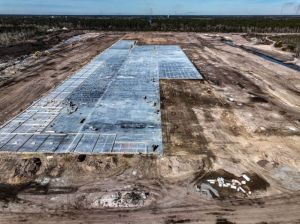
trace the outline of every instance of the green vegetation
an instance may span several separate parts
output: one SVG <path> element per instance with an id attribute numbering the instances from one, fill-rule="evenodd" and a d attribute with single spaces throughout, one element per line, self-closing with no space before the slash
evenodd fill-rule
<path id="1" fill-rule="evenodd" d="M 10 24 L 6 24 L 4 20 L 0 20 L 0 46 L 6 46 L 12 43 L 15 43 L 23 41 L 31 38 L 37 36 L 39 36 L 46 33 L 46 27 L 40 27 L 37 25 L 31 24 L 33 25 L 28 25 L 22 24 L 18 25 Z"/>
<path id="2" fill-rule="evenodd" d="M 282 48 L 283 44 L 282 41 L 278 41 L 273 45 L 277 48 Z"/>
<path id="3" fill-rule="evenodd" d="M 272 36 L 269 38 L 276 42 L 274 46 L 278 48 L 281 48 L 282 50 L 291 52 L 296 53 L 297 56 L 300 56 L 300 35 L 280 35 L 276 36 Z"/>
<path id="4" fill-rule="evenodd" d="M 21 29 L 20 31 L 6 32 L 1 32 L 0 35 L 0 40 L 1 46 L 7 46 L 11 43 L 15 43 L 17 42 L 24 41 L 32 37 L 38 35 L 36 34 L 38 33 L 33 30 L 25 30 Z"/>
<path id="5" fill-rule="evenodd" d="M 6 43 L 7 44 L 18 39 L 23 39 L 34 35 L 38 35 L 47 32 L 47 30 L 54 28 L 60 28 L 65 27 L 69 29 L 76 29 L 80 30 L 85 29 L 89 30 L 110 31 L 171 31 L 194 32 L 233 32 L 256 33 L 272 32 L 285 33 L 300 33 L 300 17 L 178 17 L 172 17 L 168 18 L 163 16 L 149 17 L 125 17 L 69 16 L 0 16 L 0 38 L 4 40 L 2 44 Z"/>
<path id="6" fill-rule="evenodd" d="M 59 16 L 55 17 L 45 16 L 2 16 L 0 19 L 1 32 L 4 29 L 11 29 L 29 27 L 37 29 L 42 29 L 56 27 L 67 27 L 71 29 L 91 29 L 104 30 L 127 31 L 148 31 L 177 31 L 220 32 L 296 32 L 300 32 L 300 17 L 172 17 L 168 18 L 164 17 L 156 17 L 152 18 L 142 17 L 93 17 Z"/>
<path id="7" fill-rule="evenodd" d="M 265 34 L 249 33 L 241 36 L 245 37 L 244 38 L 251 42 L 254 39 L 257 44 L 269 45 L 273 43 L 273 42 L 269 40 L 267 35 Z"/>

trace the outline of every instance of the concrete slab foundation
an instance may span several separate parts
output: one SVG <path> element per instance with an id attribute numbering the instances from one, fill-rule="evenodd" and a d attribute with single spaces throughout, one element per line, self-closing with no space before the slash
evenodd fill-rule
<path id="1" fill-rule="evenodd" d="M 0 151 L 7 152 L 73 153 L 98 154 L 104 153 L 147 154 L 163 154 L 160 109 L 159 79 L 202 79 L 202 77 L 183 52 L 179 46 L 170 45 L 166 46 L 147 45 L 143 46 L 137 46 L 135 41 L 127 41 L 123 40 L 118 42 L 94 59 L 87 65 L 56 88 L 47 95 L 36 102 L 25 111 L 1 127 L 0 132 Z"/>

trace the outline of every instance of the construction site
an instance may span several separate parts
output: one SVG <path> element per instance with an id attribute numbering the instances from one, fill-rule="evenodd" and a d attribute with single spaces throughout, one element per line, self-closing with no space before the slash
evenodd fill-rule
<path id="1" fill-rule="evenodd" d="M 244 34 L 177 32 L 80 32 L 69 31 L 62 41 L 44 50 L 21 57 L 0 58 L 0 214 L 0 223 L 58 223 L 90 223 L 94 222 L 117 223 L 300 223 L 300 58 L 274 47 L 274 43 L 262 44 L 255 38 L 247 38 Z"/>

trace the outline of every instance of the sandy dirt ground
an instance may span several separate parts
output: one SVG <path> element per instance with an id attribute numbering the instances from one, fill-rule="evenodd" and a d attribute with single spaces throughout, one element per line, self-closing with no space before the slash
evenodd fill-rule
<path id="1" fill-rule="evenodd" d="M 265 34 L 266 36 L 266 40 L 268 40 L 270 44 L 264 44 L 260 43 L 260 39 L 254 38 L 249 38 L 245 39 L 243 35 L 235 34 L 228 34 L 226 35 L 222 35 L 226 40 L 230 40 L 232 41 L 239 46 L 241 46 L 248 49 L 257 51 L 270 56 L 274 58 L 284 62 L 296 64 L 296 65 L 300 66 L 300 59 L 299 57 L 295 57 L 295 53 L 283 51 L 279 48 L 274 47 L 275 41 L 271 40 L 269 36 L 274 36 L 274 34 Z M 300 35 L 298 34 L 292 34 L 295 35 Z M 280 34 L 283 35 L 287 35 L 285 34 Z"/>
<path id="2" fill-rule="evenodd" d="M 100 33 L 95 34 L 91 33 L 86 34 L 82 34 L 79 41 L 70 41 L 64 42 L 46 51 L 39 52 L 38 54 L 34 54 L 19 62 L 12 66 L 0 71 L 0 123 L 2 123 L 13 117 L 18 113 L 26 108 L 36 100 L 56 86 L 67 77 L 71 75 L 77 70 L 90 61 L 94 57 L 110 46 L 119 39 L 123 35 L 113 34 L 108 34 L 104 35 Z"/>
<path id="3" fill-rule="evenodd" d="M 163 135 L 165 154 L 161 157 L 135 155 L 104 156 L 66 155 L 24 155 L 2 154 L 0 158 L 0 223 L 155 223 L 300 223 L 300 77 L 298 72 L 278 64 L 273 63 L 241 49 L 224 44 L 221 36 L 192 33 L 129 33 L 125 35 L 103 34 L 93 36 L 73 45 L 61 46 L 61 53 L 53 56 L 42 56 L 22 69 L 13 68 L 17 75 L 15 81 L 0 88 L 0 105 L 2 122 L 17 113 L 73 72 L 117 39 L 121 38 L 138 40 L 139 44 L 179 44 L 204 77 L 205 81 L 185 80 L 164 80 L 160 82 Z M 221 187 L 216 184 L 208 184 L 209 180 L 221 177 L 229 181 L 244 181 L 243 174 L 251 179 L 242 186 L 246 193 L 234 189 Z M 14 99 L 17 105 L 4 104 L 6 97 Z M 28 91 L 34 82 L 38 90 Z M 210 185 L 209 192 L 203 188 Z M 52 59 L 55 64 L 47 65 Z M 80 56 L 73 54 L 80 51 Z M 52 67 L 58 68 L 53 72 Z"/>

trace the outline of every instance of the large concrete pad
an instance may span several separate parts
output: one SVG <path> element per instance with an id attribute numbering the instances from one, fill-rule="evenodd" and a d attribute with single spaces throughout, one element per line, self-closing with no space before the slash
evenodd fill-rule
<path id="1" fill-rule="evenodd" d="M 36 102 L 25 111 L 12 120 L 1 127 L 0 132 L 0 151 L 5 152 L 77 153 L 98 154 L 102 153 L 151 154 L 163 154 L 160 108 L 160 102 L 159 79 L 202 79 L 202 77 L 183 52 L 180 47 L 171 45 L 167 46 L 159 46 L 153 45 L 139 46 L 133 41 L 119 41 L 101 54 L 47 95 Z"/>

